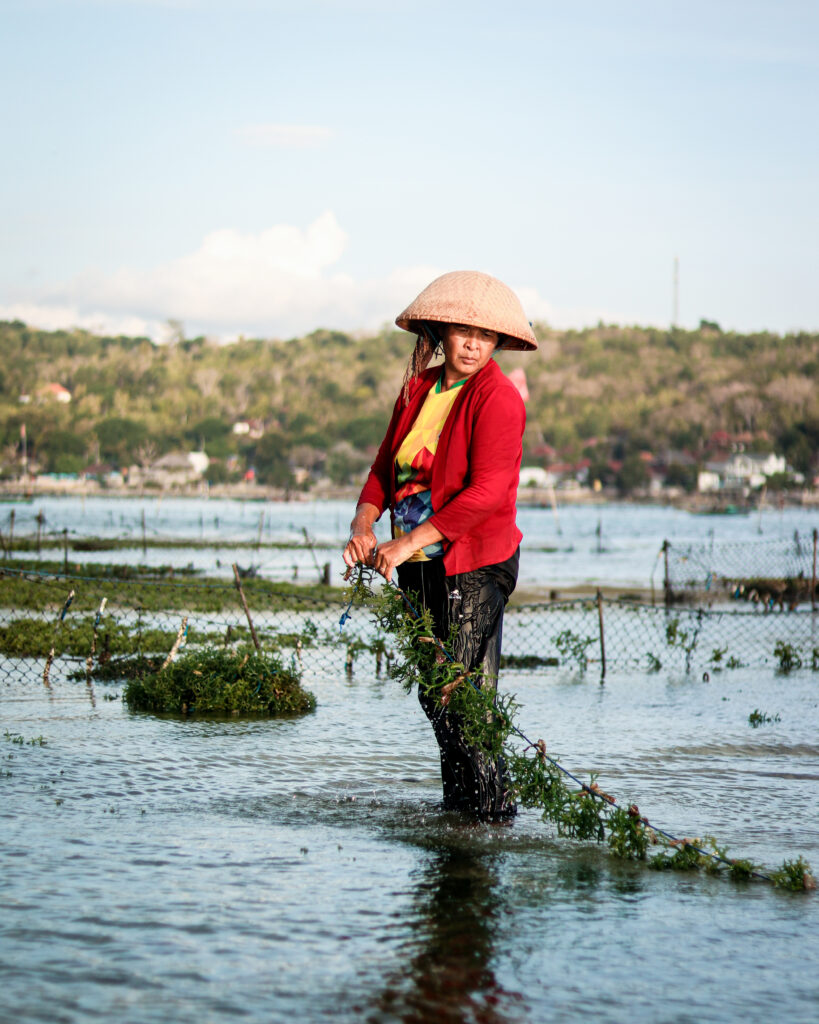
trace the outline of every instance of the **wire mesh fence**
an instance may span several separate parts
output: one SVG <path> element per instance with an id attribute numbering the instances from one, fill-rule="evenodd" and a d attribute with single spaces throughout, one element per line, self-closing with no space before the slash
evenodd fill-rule
<path id="1" fill-rule="evenodd" d="M 381 673 L 393 659 L 389 637 L 380 634 L 370 608 L 358 605 L 342 630 L 338 622 L 347 601 L 336 591 L 322 596 L 319 588 L 291 588 L 257 579 L 243 581 L 241 594 L 231 585 L 161 579 L 78 576 L 7 569 L 0 571 L 0 679 L 22 676 L 43 682 L 47 667 L 48 680 L 123 680 L 148 658 L 157 667 L 181 636 L 185 650 L 252 643 L 251 627 L 262 649 L 293 660 L 306 678 L 362 671 Z M 761 604 L 723 609 L 658 606 L 599 596 L 595 599 L 553 601 L 508 607 L 504 622 L 504 667 L 517 670 L 541 670 L 555 665 L 605 673 L 606 666 L 679 671 L 732 669 L 741 666 L 772 666 L 784 670 L 819 669 L 819 616 L 808 608 L 787 611 Z"/>
<path id="2" fill-rule="evenodd" d="M 792 539 L 761 539 L 754 542 L 695 542 L 676 544 L 666 541 L 663 547 L 665 558 L 665 587 L 667 600 L 730 597 L 769 606 L 794 608 L 802 602 L 810 601 L 815 609 L 817 597 L 817 534 L 815 529 L 807 537 L 795 532 Z"/>

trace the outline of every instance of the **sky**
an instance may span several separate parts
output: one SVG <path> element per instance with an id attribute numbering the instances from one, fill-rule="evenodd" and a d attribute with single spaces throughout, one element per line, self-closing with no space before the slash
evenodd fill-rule
<path id="1" fill-rule="evenodd" d="M 674 266 L 678 268 L 678 323 L 695 328 L 703 317 L 735 331 L 819 330 L 819 130 L 819 6 L 811 0 L 616 0 L 128 0 L 0 0 L 3 46 L 0 68 L 0 317 L 51 329 L 78 326 L 97 331 L 167 337 L 170 321 L 181 321 L 188 336 L 286 338 L 320 328 L 372 331 L 391 321 L 433 277 L 453 269 L 476 269 L 495 275 L 517 290 L 529 318 L 565 328 L 604 322 L 666 326 L 674 319 Z"/>

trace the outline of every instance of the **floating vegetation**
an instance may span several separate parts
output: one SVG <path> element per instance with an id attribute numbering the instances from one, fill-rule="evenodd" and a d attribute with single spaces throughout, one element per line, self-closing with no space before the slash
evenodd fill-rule
<path id="1" fill-rule="evenodd" d="M 756 728 L 764 724 L 772 724 L 780 722 L 780 716 L 778 713 L 772 716 L 763 712 L 758 709 L 754 709 L 749 716 L 748 720 L 751 727 Z"/>
<path id="2" fill-rule="evenodd" d="M 775 646 L 774 655 L 778 660 L 779 664 L 779 670 L 784 673 L 788 673 L 795 669 L 801 668 L 803 663 L 798 648 L 788 642 L 782 641 L 778 641 Z"/>
<path id="3" fill-rule="evenodd" d="M 129 679 L 123 691 L 123 699 L 132 710 L 184 714 L 232 714 L 282 716 L 307 713 L 315 709 L 315 696 L 302 688 L 298 672 L 293 667 L 286 667 L 278 657 L 248 649 L 231 650 L 206 648 L 187 651 L 165 667 Z"/>
<path id="4" fill-rule="evenodd" d="M 43 746 L 47 746 L 47 740 L 41 735 L 30 739 L 26 741 L 23 735 L 18 733 L 12 733 L 7 730 L 4 733 L 4 738 L 8 741 L 16 745 Z"/>
<path id="5" fill-rule="evenodd" d="M 495 694 L 493 687 L 482 687 L 480 670 L 467 671 L 452 655 L 454 630 L 446 642 L 435 637 L 431 614 L 393 585 L 384 586 L 378 596 L 372 592 L 373 570 L 360 565 L 352 574 L 351 601 L 367 602 L 381 631 L 393 636 L 397 655 L 389 674 L 408 690 L 415 685 L 460 716 L 466 741 L 482 748 L 489 756 L 505 758 L 513 791 L 522 806 L 540 809 L 544 818 L 555 825 L 560 836 L 607 843 L 612 854 L 624 859 L 644 862 L 658 870 L 704 870 L 726 874 L 734 880 L 761 879 L 787 889 L 804 890 L 816 887 L 808 864 L 801 859 L 785 862 L 777 871 L 769 871 L 743 859 L 734 859 L 712 838 L 678 838 L 651 824 L 634 803 L 624 807 L 600 787 L 594 773 L 587 784 L 574 776 L 548 754 L 543 739 L 533 742 L 513 724 L 517 705 L 513 696 Z M 697 635 L 680 631 L 675 619 L 669 625 L 668 642 L 691 651 L 696 645 Z M 586 640 L 573 634 L 564 636 L 564 645 L 582 666 Z M 513 733 L 527 744 L 523 751 L 509 743 Z"/>

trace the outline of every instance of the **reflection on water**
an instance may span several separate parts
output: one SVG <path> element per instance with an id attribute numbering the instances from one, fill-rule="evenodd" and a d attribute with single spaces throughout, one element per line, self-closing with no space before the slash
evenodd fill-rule
<path id="1" fill-rule="evenodd" d="M 444 1022 L 473 1021 L 477 1024 L 494 1024 L 521 1019 L 523 1000 L 521 994 L 506 992 L 493 973 L 494 936 L 499 912 L 498 877 L 493 865 L 494 855 L 452 844 L 432 850 L 416 881 L 409 922 L 414 932 L 412 941 L 401 952 L 401 967 L 387 982 L 377 1002 L 377 1010 L 367 1015 L 369 1021 Z"/>

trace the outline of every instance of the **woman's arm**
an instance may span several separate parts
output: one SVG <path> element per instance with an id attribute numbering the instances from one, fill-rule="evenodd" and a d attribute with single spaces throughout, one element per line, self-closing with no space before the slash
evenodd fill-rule
<path id="1" fill-rule="evenodd" d="M 389 582 L 392 578 L 393 569 L 405 562 L 418 550 L 443 539 L 443 535 L 428 519 L 409 532 L 377 546 L 374 553 L 372 564 L 385 578 Z"/>

